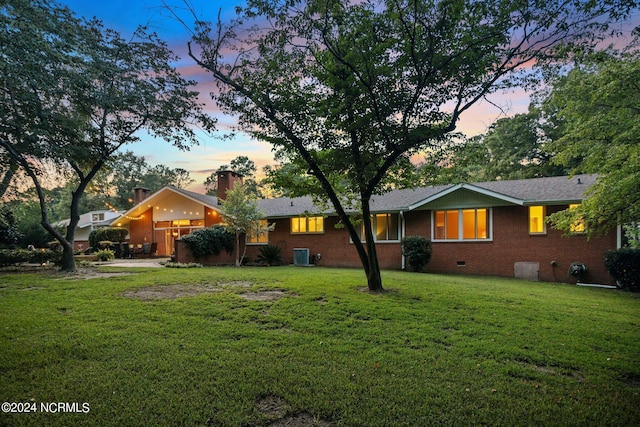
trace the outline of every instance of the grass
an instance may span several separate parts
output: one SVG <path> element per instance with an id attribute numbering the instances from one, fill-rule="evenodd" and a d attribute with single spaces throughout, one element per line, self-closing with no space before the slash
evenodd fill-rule
<path id="1" fill-rule="evenodd" d="M 89 425 L 112 426 L 169 425 L 261 426 L 304 414 L 321 425 L 349 426 L 484 425 L 640 425 L 640 300 L 637 295 L 609 290 L 504 279 L 383 272 L 387 294 L 366 293 L 364 275 L 358 270 L 283 267 L 279 268 L 130 269 L 131 275 L 87 278 L 54 274 L 0 273 L 0 401 L 37 403 L 38 413 L 0 414 L 0 425 Z M 130 297 L 146 289 L 165 290 L 177 284 L 181 290 L 207 289 L 212 292 L 176 298 L 144 300 Z M 88 402 L 89 413 L 40 413 L 40 402 Z M 285 297 L 267 301 L 245 300 L 241 293 L 282 290 Z M 268 411 L 260 402 L 277 401 L 278 411 Z"/>

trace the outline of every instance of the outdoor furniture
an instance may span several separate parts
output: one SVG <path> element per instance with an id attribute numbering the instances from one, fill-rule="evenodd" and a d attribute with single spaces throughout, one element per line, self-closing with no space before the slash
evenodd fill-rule
<path id="1" fill-rule="evenodd" d="M 142 255 L 146 257 L 150 257 L 157 252 L 157 242 L 154 242 L 150 244 L 148 243 L 144 243 L 142 247 Z"/>
<path id="2" fill-rule="evenodd" d="M 122 243 L 118 242 L 113 245 L 114 250 L 114 254 L 115 258 L 120 258 L 122 254 Z"/>
<path id="3" fill-rule="evenodd" d="M 130 245 L 124 243 L 123 246 L 122 258 L 126 259 L 131 258 L 131 252 Z"/>
<path id="4" fill-rule="evenodd" d="M 135 258 L 137 256 L 141 256 L 143 253 L 143 246 L 142 244 L 141 244 L 134 245 L 130 245 L 131 255 L 132 258 Z"/>

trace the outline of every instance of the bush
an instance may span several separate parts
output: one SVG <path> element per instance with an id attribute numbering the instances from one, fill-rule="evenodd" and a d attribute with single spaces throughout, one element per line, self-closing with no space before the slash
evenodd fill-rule
<path id="1" fill-rule="evenodd" d="M 235 245 L 235 234 L 225 227 L 221 226 L 212 226 L 212 227 L 196 230 L 187 235 L 183 236 L 181 239 L 192 253 L 195 258 L 210 255 L 218 255 L 223 250 L 230 254 L 233 252 Z"/>
<path id="2" fill-rule="evenodd" d="M 28 261 L 31 255 L 31 251 L 20 249 L 13 250 L 7 249 L 2 249 L 0 252 L 0 267 L 12 266 L 23 263 Z"/>
<path id="3" fill-rule="evenodd" d="M 99 250 L 94 254 L 96 255 L 98 260 L 101 261 L 110 261 L 114 259 L 115 259 L 115 252 L 109 249 L 101 249 L 103 250 Z"/>
<path id="4" fill-rule="evenodd" d="M 118 227 L 104 227 L 92 231 L 89 235 L 89 245 L 93 248 L 98 248 L 101 241 L 120 242 L 125 241 L 128 232 L 126 228 Z"/>
<path id="5" fill-rule="evenodd" d="M 35 251 L 27 251 L 30 252 L 29 262 L 33 263 L 42 264 L 49 262 L 60 265 L 62 261 L 62 257 L 63 253 L 59 251 L 43 250 L 37 250 Z"/>
<path id="6" fill-rule="evenodd" d="M 203 265 L 198 263 L 185 263 L 173 262 L 169 262 L 163 265 L 167 268 L 203 268 Z"/>
<path id="7" fill-rule="evenodd" d="M 282 265 L 282 250 L 280 247 L 273 245 L 267 245 L 260 248 L 260 253 L 256 259 L 257 262 L 268 266 Z"/>
<path id="8" fill-rule="evenodd" d="M 610 274 L 615 278 L 620 287 L 634 291 L 640 290 L 640 249 L 623 248 L 623 249 L 614 250 L 605 252 L 604 256 L 605 260 L 605 267 Z"/>
<path id="9" fill-rule="evenodd" d="M 432 244 L 430 240 L 422 236 L 408 236 L 403 238 L 401 243 L 402 247 L 402 254 L 406 257 L 407 266 L 409 271 L 421 271 L 427 264 L 431 258 L 432 250 Z"/>
<path id="10" fill-rule="evenodd" d="M 60 264 L 62 257 L 62 253 L 49 250 L 36 250 L 36 251 L 21 249 L 15 249 L 13 250 L 0 250 L 0 267 L 12 266 L 27 262 L 39 264 L 43 264 L 48 262 L 52 262 L 56 264 Z"/>

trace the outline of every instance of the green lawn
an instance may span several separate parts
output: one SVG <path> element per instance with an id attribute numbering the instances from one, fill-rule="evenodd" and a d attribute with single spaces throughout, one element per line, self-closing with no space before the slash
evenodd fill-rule
<path id="1" fill-rule="evenodd" d="M 640 299 L 635 295 L 618 291 L 503 279 L 383 272 L 383 279 L 388 292 L 380 295 L 366 292 L 364 274 L 358 270 L 290 267 L 248 268 L 126 269 L 133 274 L 107 277 L 63 276 L 56 273 L 36 274 L 0 273 L 0 402 L 31 402 L 37 413 L 0 414 L 0 425 L 198 426 L 315 425 L 332 426 L 589 425 L 640 426 Z M 42 413 L 41 404 L 66 402 L 71 410 L 89 409 L 88 413 Z"/>

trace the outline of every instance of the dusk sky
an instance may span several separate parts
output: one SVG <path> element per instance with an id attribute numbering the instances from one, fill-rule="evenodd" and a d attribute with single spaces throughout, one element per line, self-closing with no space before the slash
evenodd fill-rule
<path id="1" fill-rule="evenodd" d="M 213 86 L 212 79 L 203 72 L 198 75 L 188 75 L 198 69 L 186 54 L 186 44 L 189 38 L 185 29 L 169 15 L 167 11 L 162 9 L 163 0 L 115 0 L 99 1 L 77 0 L 60 0 L 60 3 L 68 6 L 79 16 L 89 18 L 94 16 L 103 21 L 106 27 L 115 29 L 123 35 L 128 35 L 139 25 L 146 25 L 159 34 L 182 59 L 177 65 L 185 77 L 194 78 L 201 82 L 197 88 L 202 94 L 213 114 L 217 111 L 208 94 Z M 163 164 L 173 168 L 181 168 L 189 170 L 191 177 L 197 181 L 190 189 L 200 190 L 206 177 L 221 165 L 226 164 L 239 155 L 245 155 L 255 162 L 260 171 L 264 165 L 275 164 L 269 143 L 253 140 L 245 135 L 236 136 L 233 141 L 222 141 L 203 135 L 200 144 L 187 152 L 181 151 L 162 141 L 154 140 L 145 135 L 143 142 L 125 147 L 137 155 L 144 156 L 150 164 Z M 488 126 L 498 118 L 527 111 L 529 97 L 521 91 L 493 95 L 491 100 L 503 110 L 483 100 L 464 114 L 457 129 L 470 137 L 484 132 Z M 197 14 L 214 22 L 219 9 L 221 9 L 223 18 L 233 16 L 235 6 L 243 0 L 189 0 Z M 235 117 L 218 115 L 219 129 L 224 130 L 230 124 L 235 123 Z M 166 4 L 184 7 L 182 0 L 166 0 Z"/>

